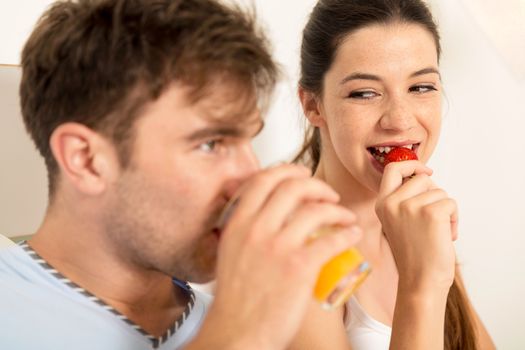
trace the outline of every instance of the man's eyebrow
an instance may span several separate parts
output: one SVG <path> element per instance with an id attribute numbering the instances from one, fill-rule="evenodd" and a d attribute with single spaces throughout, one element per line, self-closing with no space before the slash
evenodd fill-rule
<path id="1" fill-rule="evenodd" d="M 218 127 L 216 126 L 212 126 L 204 128 L 195 131 L 191 133 L 186 137 L 188 141 L 195 141 L 211 137 L 224 136 L 234 137 L 242 135 L 242 132 L 238 128 L 225 126 Z"/>
<path id="2" fill-rule="evenodd" d="M 249 131 L 245 128 L 234 126 L 223 125 L 209 126 L 195 131 L 189 134 L 186 138 L 189 141 L 196 141 L 212 137 L 234 137 L 251 136 L 255 136 L 260 133 L 264 126 L 264 122 L 260 119 L 257 123 L 257 128 Z M 250 131 L 255 129 L 255 132 Z"/>
<path id="3" fill-rule="evenodd" d="M 356 72 L 347 76 L 341 80 L 340 84 L 342 85 L 348 82 L 348 81 L 357 80 L 365 80 L 382 81 L 381 77 L 368 73 Z M 410 75 L 411 78 L 414 77 L 422 75 L 434 73 L 439 75 L 441 77 L 440 73 L 439 72 L 436 68 L 432 67 L 429 67 L 422 69 L 415 72 Z"/>

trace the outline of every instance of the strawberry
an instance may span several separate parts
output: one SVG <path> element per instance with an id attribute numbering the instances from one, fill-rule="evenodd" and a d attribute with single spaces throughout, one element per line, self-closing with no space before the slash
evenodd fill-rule
<path id="1" fill-rule="evenodd" d="M 411 150 L 403 147 L 398 147 L 393 149 L 385 156 L 384 160 L 384 164 L 385 166 L 390 163 L 392 162 L 396 162 L 410 160 L 418 160 L 418 158 L 416 154 Z"/>

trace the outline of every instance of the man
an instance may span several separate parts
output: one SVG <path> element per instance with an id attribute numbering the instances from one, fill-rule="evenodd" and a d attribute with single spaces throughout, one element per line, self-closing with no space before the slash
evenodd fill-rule
<path id="1" fill-rule="evenodd" d="M 359 233 L 353 214 L 336 205 L 339 197 L 323 183 L 310 178 L 307 169 L 286 165 L 260 172 L 249 141 L 262 129 L 261 112 L 276 80 L 277 70 L 269 54 L 265 40 L 247 15 L 210 0 L 78 0 L 54 4 L 39 21 L 22 52 L 21 104 L 25 125 L 46 163 L 49 180 L 49 205 L 42 224 L 29 242 L 0 250 L 0 347 L 4 349 L 268 349 L 284 349 L 297 330 L 311 296 L 317 273 L 325 260 L 358 241 Z M 217 278 L 216 296 L 212 305 L 208 296 L 192 289 L 186 282 L 205 282 Z M 309 233 L 325 225 L 337 225 L 341 230 L 306 244 Z M 219 224 L 220 212 L 235 195 L 237 205 L 226 226 Z"/>

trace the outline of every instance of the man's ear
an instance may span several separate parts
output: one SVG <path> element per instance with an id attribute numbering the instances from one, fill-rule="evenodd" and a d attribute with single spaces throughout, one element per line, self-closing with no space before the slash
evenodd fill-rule
<path id="1" fill-rule="evenodd" d="M 77 190 L 89 195 L 98 195 L 104 192 L 110 182 L 113 182 L 117 175 L 119 168 L 118 157 L 114 145 L 106 139 L 100 134 L 81 124 L 70 122 L 59 125 L 53 132 L 50 139 L 50 147 L 62 173 L 62 179 L 72 184 Z"/>
<path id="2" fill-rule="evenodd" d="M 316 127 L 322 127 L 326 125 L 325 120 L 321 111 L 319 100 L 317 96 L 313 93 L 309 91 L 305 90 L 301 87 L 299 87 L 298 92 L 299 98 L 301 102 L 304 114 L 311 124 Z"/>

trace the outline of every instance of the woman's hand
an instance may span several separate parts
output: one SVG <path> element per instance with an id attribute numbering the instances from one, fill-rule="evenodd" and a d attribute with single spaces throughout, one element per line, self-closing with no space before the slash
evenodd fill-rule
<path id="1" fill-rule="evenodd" d="M 400 287 L 406 286 L 414 290 L 425 290 L 438 288 L 447 292 L 454 279 L 455 263 L 455 250 L 452 242 L 457 238 L 457 225 L 458 215 L 456 202 L 448 196 L 446 192 L 436 186 L 429 177 L 433 172 L 419 161 L 405 161 L 396 163 L 390 163 L 385 167 L 376 207 L 377 214 L 383 226 L 383 231 L 390 244 L 398 269 Z"/>

